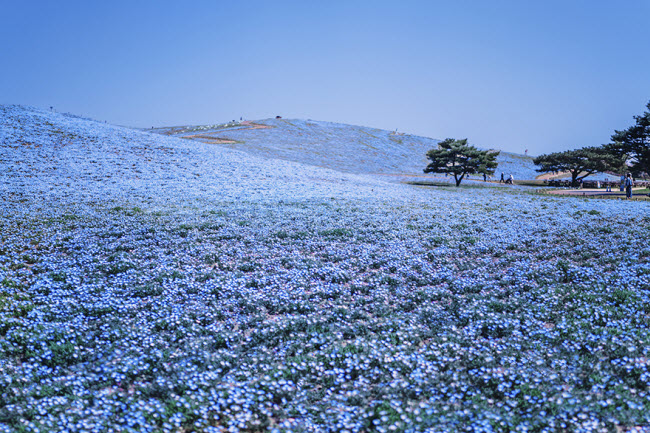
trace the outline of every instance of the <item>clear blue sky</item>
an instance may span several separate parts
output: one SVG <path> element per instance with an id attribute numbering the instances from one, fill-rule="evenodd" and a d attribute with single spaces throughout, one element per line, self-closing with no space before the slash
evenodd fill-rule
<path id="1" fill-rule="evenodd" d="M 606 143 L 614 130 L 628 127 L 650 99 L 650 2 L 646 0 L 446 1 L 270 1 L 57 1 L 1 0 L 0 102 L 49 107 L 123 125 L 144 127 L 177 124 L 205 124 L 243 118 L 258 119 L 277 115 L 371 126 L 438 138 L 465 138 L 479 146 L 535 154 Z"/>

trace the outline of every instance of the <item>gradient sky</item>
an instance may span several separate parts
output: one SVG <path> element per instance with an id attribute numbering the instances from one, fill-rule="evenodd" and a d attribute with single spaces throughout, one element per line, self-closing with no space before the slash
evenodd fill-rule
<path id="1" fill-rule="evenodd" d="M 168 125 L 218 123 L 238 118 L 259 119 L 277 115 L 362 125 L 438 138 L 468 138 L 472 144 L 534 155 L 608 142 L 612 132 L 633 124 L 632 116 L 643 112 L 650 97 L 650 2 L 646 0 L 446 1 L 279 1 L 65 1 L 0 0 L 0 103 L 49 107 L 122 125 L 144 127 Z"/>

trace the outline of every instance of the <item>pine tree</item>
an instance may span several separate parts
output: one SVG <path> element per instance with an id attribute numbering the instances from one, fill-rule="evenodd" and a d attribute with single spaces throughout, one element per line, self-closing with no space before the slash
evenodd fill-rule
<path id="1" fill-rule="evenodd" d="M 571 173 L 572 181 L 572 186 L 577 186 L 578 181 L 585 178 L 593 173 L 609 171 L 620 172 L 625 170 L 624 158 L 620 156 L 612 154 L 609 150 L 604 147 L 584 147 L 584 148 L 541 155 L 533 159 L 534 164 L 539 165 L 538 172 L 567 172 Z"/>
<path id="2" fill-rule="evenodd" d="M 463 179 L 466 175 L 479 173 L 489 175 L 493 175 L 497 166 L 496 158 L 500 152 L 496 151 L 482 151 L 473 146 L 467 144 L 467 139 L 455 140 L 457 139 L 448 138 L 439 143 L 437 149 L 432 149 L 427 152 L 427 158 L 431 161 L 427 167 L 423 170 L 426 173 L 442 173 L 454 175 L 456 186 L 459 186 Z"/>
<path id="3" fill-rule="evenodd" d="M 622 155 L 631 160 L 630 170 L 637 175 L 642 174 L 650 175 L 650 101 L 645 107 L 649 110 L 638 116 L 634 116 L 635 124 L 628 128 L 620 131 L 616 130 L 610 139 L 614 142 L 607 147 L 617 154 Z"/>

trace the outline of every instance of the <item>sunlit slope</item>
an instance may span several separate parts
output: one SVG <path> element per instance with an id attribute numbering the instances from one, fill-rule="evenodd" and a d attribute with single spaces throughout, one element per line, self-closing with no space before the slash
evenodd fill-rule
<path id="1" fill-rule="evenodd" d="M 18 106 L 0 106 L 0 191 L 4 196 L 39 195 L 45 203 L 56 198 L 68 197 L 73 200 L 96 198 L 146 198 L 158 201 L 181 201 L 192 198 L 231 199 L 239 200 L 292 197 L 366 196 L 383 188 L 392 189 L 399 187 L 367 177 L 309 166 L 286 160 L 273 160 L 213 145 L 174 138 L 106 124 L 78 117 Z"/>
<path id="2" fill-rule="evenodd" d="M 269 119 L 260 121 L 189 127 L 179 127 L 161 128 L 153 130 L 158 133 L 197 140 L 206 143 L 242 150 L 255 155 L 261 155 L 325 167 L 344 172 L 390 175 L 422 175 L 423 168 L 427 165 L 426 152 L 437 145 L 438 140 L 430 138 L 359 126 L 320 121 L 289 119 Z M 526 156 L 503 152 L 498 157 L 499 165 L 497 176 L 502 170 L 506 175 L 513 174 L 516 179 L 533 179 L 537 174 L 531 158 Z"/>

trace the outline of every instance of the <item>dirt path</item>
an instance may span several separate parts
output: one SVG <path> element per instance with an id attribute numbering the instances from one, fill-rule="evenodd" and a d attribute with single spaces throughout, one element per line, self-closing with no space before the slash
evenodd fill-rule
<path id="1" fill-rule="evenodd" d="M 544 173 L 539 175 L 534 178 L 537 180 L 559 180 L 566 179 L 570 180 L 571 178 L 571 173 L 569 172 L 558 172 L 557 174 L 551 173 Z M 585 174 L 583 171 L 579 176 L 581 176 Z"/>
<path id="2" fill-rule="evenodd" d="M 239 124 L 244 125 L 249 125 L 252 127 L 240 129 L 241 130 L 246 130 L 251 129 L 249 130 L 256 129 L 268 129 L 272 128 L 272 126 L 255 123 L 252 121 L 243 121 Z"/>
<path id="3" fill-rule="evenodd" d="M 557 174 L 551 173 L 544 173 L 539 175 L 534 178 L 537 180 L 547 180 L 558 179 L 563 178 L 571 174 L 568 172 L 561 172 Z"/>
<path id="4" fill-rule="evenodd" d="M 617 190 L 613 190 L 609 192 L 602 188 L 600 189 L 556 189 L 543 191 L 548 194 L 559 195 L 584 196 L 620 197 L 625 197 L 626 193 L 623 191 Z M 634 198 L 634 191 L 642 190 L 646 189 L 641 187 L 642 188 L 632 188 Z M 646 197 L 645 193 L 644 195 L 640 195 L 637 197 Z"/>
<path id="5" fill-rule="evenodd" d="M 220 135 L 227 132 L 232 128 L 226 127 L 212 131 L 196 134 L 186 134 L 190 131 L 177 130 L 177 131 L 172 130 L 167 132 L 166 135 L 172 135 L 181 138 L 195 140 L 210 144 L 236 144 L 237 141 Z M 237 127 L 235 131 L 266 129 L 272 128 L 272 126 L 255 123 L 252 121 L 242 121 L 239 125 L 246 127 Z"/>
<path id="6" fill-rule="evenodd" d="M 194 135 L 183 136 L 182 138 L 192 139 L 212 144 L 233 144 L 237 142 L 231 139 L 219 137 L 207 134 L 198 134 Z"/>
<path id="7" fill-rule="evenodd" d="M 184 135 L 182 132 L 176 134 L 172 133 L 169 135 L 176 135 L 181 138 L 190 139 L 212 144 L 235 144 L 237 141 L 220 135 L 228 132 L 230 128 L 227 127 L 213 131 L 197 134 Z M 272 126 L 255 123 L 252 121 L 243 121 L 239 124 L 246 127 L 237 127 L 235 131 L 266 129 L 272 128 Z"/>

